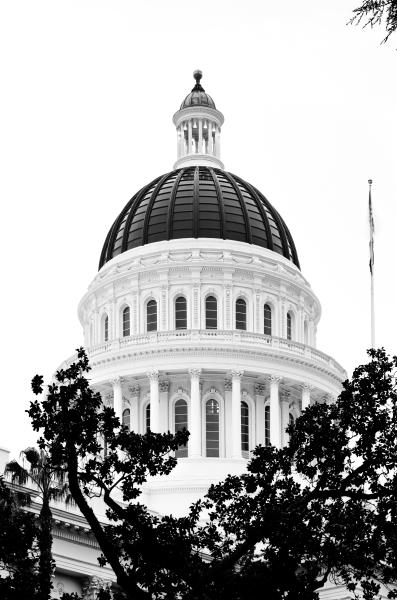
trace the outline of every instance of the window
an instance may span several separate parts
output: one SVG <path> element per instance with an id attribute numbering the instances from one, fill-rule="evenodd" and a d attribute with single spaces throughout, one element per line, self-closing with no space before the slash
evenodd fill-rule
<path id="1" fill-rule="evenodd" d="M 271 336 L 272 334 L 272 312 L 271 308 L 268 304 L 264 304 L 264 334 L 267 335 Z"/>
<path id="2" fill-rule="evenodd" d="M 292 316 L 290 312 L 288 312 L 287 315 L 287 338 L 288 340 L 292 340 Z"/>
<path id="3" fill-rule="evenodd" d="M 122 315 L 123 336 L 123 337 L 127 337 L 130 336 L 130 309 L 128 306 L 124 308 Z"/>
<path id="4" fill-rule="evenodd" d="M 287 424 L 292 425 L 294 425 L 295 421 L 295 419 L 292 413 L 289 413 L 289 423 Z"/>
<path id="5" fill-rule="evenodd" d="M 206 325 L 206 329 L 217 329 L 217 299 L 213 296 L 207 296 L 205 303 Z"/>
<path id="6" fill-rule="evenodd" d="M 109 338 L 109 322 L 108 315 L 105 315 L 103 323 L 104 328 L 103 332 L 104 336 L 104 341 L 107 342 Z"/>
<path id="7" fill-rule="evenodd" d="M 246 310 L 246 302 L 242 298 L 238 298 L 236 302 L 236 329 L 242 330 L 246 330 L 246 323 L 247 319 Z"/>
<path id="8" fill-rule="evenodd" d="M 128 428 L 129 431 L 130 429 L 130 408 L 129 410 L 128 408 L 124 410 L 122 414 L 122 425 Z"/>
<path id="9" fill-rule="evenodd" d="M 184 399 L 180 399 L 176 401 L 174 408 L 175 432 L 180 431 L 188 428 L 188 412 L 187 403 Z M 176 450 L 175 456 L 179 458 L 188 456 L 188 450 L 187 445 L 182 445 Z"/>
<path id="10" fill-rule="evenodd" d="M 186 298 L 182 296 L 176 298 L 175 303 L 175 330 L 182 329 L 187 329 L 187 307 Z"/>
<path id="11" fill-rule="evenodd" d="M 150 300 L 147 304 L 146 311 L 147 329 L 148 333 L 150 331 L 157 331 L 157 302 L 154 300 Z"/>
<path id="12" fill-rule="evenodd" d="M 265 408 L 265 446 L 269 446 L 271 442 L 270 441 L 270 405 L 266 405 Z"/>
<path id="13" fill-rule="evenodd" d="M 245 401 L 241 401 L 241 448 L 243 457 L 248 458 L 249 450 L 249 410 L 248 405 Z"/>
<path id="14" fill-rule="evenodd" d="M 146 407 L 145 414 L 145 419 L 146 431 L 147 433 L 150 429 L 150 403 L 148 403 Z"/>
<path id="15" fill-rule="evenodd" d="M 213 399 L 209 399 L 206 404 L 206 457 L 219 457 L 219 403 Z"/>

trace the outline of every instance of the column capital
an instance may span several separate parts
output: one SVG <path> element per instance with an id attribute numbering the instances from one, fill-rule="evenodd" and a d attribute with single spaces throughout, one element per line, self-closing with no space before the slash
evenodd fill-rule
<path id="1" fill-rule="evenodd" d="M 168 380 L 164 380 L 159 382 L 159 390 L 161 393 L 170 391 L 169 390 L 169 382 Z"/>
<path id="2" fill-rule="evenodd" d="M 202 369 L 198 368 L 193 368 L 188 371 L 191 377 L 191 379 L 199 379 L 202 372 Z"/>
<path id="3" fill-rule="evenodd" d="M 314 387 L 311 385 L 307 383 L 303 383 L 301 387 L 303 392 L 304 391 L 309 392 L 309 393 L 314 390 Z"/>
<path id="4" fill-rule="evenodd" d="M 128 388 L 131 395 L 132 396 L 138 396 L 140 392 L 140 387 L 137 383 L 136 385 L 131 386 Z"/>
<path id="5" fill-rule="evenodd" d="M 123 378 L 119 376 L 118 376 L 111 379 L 110 378 L 110 382 L 112 385 L 114 387 L 123 383 Z"/>
<path id="6" fill-rule="evenodd" d="M 225 391 L 232 391 L 232 381 L 229 379 L 225 379 L 224 383 L 224 387 Z"/>
<path id="7" fill-rule="evenodd" d="M 230 376 L 231 374 L 232 379 L 240 379 L 243 377 L 244 373 L 244 371 L 243 370 L 235 369 L 230 371 Z"/>
<path id="8" fill-rule="evenodd" d="M 265 388 L 265 384 L 259 383 L 255 383 L 254 390 L 256 395 L 263 396 L 264 396 L 266 387 Z"/>
<path id="9" fill-rule="evenodd" d="M 146 375 L 152 383 L 153 382 L 158 382 L 159 378 L 159 370 L 155 369 L 152 369 L 146 373 Z"/>
<path id="10" fill-rule="evenodd" d="M 270 383 L 275 383 L 280 384 L 282 380 L 282 377 L 278 376 L 272 374 L 268 376 L 268 381 L 269 379 Z"/>

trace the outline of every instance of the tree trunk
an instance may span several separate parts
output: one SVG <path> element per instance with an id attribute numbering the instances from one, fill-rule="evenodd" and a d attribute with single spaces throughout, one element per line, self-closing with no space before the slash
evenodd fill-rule
<path id="1" fill-rule="evenodd" d="M 52 558 L 52 515 L 49 503 L 49 498 L 43 495 L 43 501 L 39 519 L 40 527 L 38 538 L 38 544 L 40 553 L 39 558 L 39 589 L 38 600 L 50 600 L 52 587 L 52 581 L 55 564 Z"/>

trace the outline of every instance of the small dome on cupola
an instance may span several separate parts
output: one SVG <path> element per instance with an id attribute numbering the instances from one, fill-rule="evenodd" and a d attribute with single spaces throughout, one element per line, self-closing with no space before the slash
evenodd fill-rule
<path id="1" fill-rule="evenodd" d="M 210 95 L 206 93 L 200 82 L 202 78 L 202 71 L 197 70 L 192 74 L 196 81 L 196 83 L 189 94 L 185 98 L 180 107 L 182 109 L 193 106 L 208 106 L 214 109 L 216 108 L 213 100 Z"/>

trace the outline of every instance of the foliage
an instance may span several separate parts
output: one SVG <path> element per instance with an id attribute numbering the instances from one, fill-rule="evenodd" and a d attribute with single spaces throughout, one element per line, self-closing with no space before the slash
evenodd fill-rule
<path id="1" fill-rule="evenodd" d="M 286 448 L 257 447 L 245 474 L 231 477 L 210 489 L 206 497 L 195 504 L 185 518 L 153 516 L 138 500 L 142 483 L 151 475 L 167 475 L 176 463 L 172 452 L 187 439 L 187 432 L 139 435 L 121 426 L 112 409 L 103 406 L 100 395 L 91 390 L 85 376 L 90 368 L 84 350 L 79 349 L 77 362 L 56 374 L 57 383 L 49 386 L 47 395 L 32 402 L 29 411 L 35 430 L 41 430 L 40 447 L 46 451 L 52 464 L 65 469 L 73 497 L 97 538 L 103 554 L 102 562 L 110 564 L 127 599 L 244 600 L 262 598 L 265 589 L 267 600 L 315 600 L 327 578 L 343 583 L 355 594 L 362 588 L 365 600 L 376 599 L 380 581 L 389 587 L 397 578 L 397 471 L 397 397 L 395 375 L 397 357 L 390 359 L 383 350 L 369 351 L 370 363 L 357 368 L 334 405 L 316 404 L 308 408 L 289 430 L 290 442 Z M 98 522 L 89 500 L 99 493 L 107 506 L 108 526 Z M 37 375 L 31 383 L 36 394 L 42 394 L 43 379 Z M 397 598 L 397 593 L 390 589 L 388 598 Z M 102 439 L 107 439 L 107 454 L 103 450 Z"/>
<path id="2" fill-rule="evenodd" d="M 5 600 L 19 600 L 23 598 L 34 598 L 34 592 L 37 588 L 37 554 L 34 549 L 37 531 L 33 515 L 23 509 L 28 502 L 28 498 L 22 494 L 18 494 L 5 485 L 4 480 L 0 477 L 0 599 Z"/>
<path id="3" fill-rule="evenodd" d="M 11 481 L 20 485 L 24 485 L 29 482 L 33 485 L 41 499 L 41 507 L 39 515 L 38 545 L 39 555 L 39 563 L 38 568 L 39 584 L 35 600 L 49 600 L 51 595 L 52 581 L 55 564 L 52 557 L 52 514 L 50 506 L 51 500 L 58 500 L 67 498 L 68 494 L 64 471 L 51 465 L 44 450 L 30 447 L 21 452 L 21 464 L 14 460 L 7 464 L 5 472 L 11 475 Z"/>
<path id="4" fill-rule="evenodd" d="M 384 21 L 386 30 L 386 36 L 383 41 L 384 44 L 393 32 L 397 30 L 397 0 L 364 0 L 362 5 L 353 10 L 354 15 L 350 22 L 352 24 L 361 24 L 365 27 L 369 25 L 371 28 L 376 25 L 381 25 Z"/>

